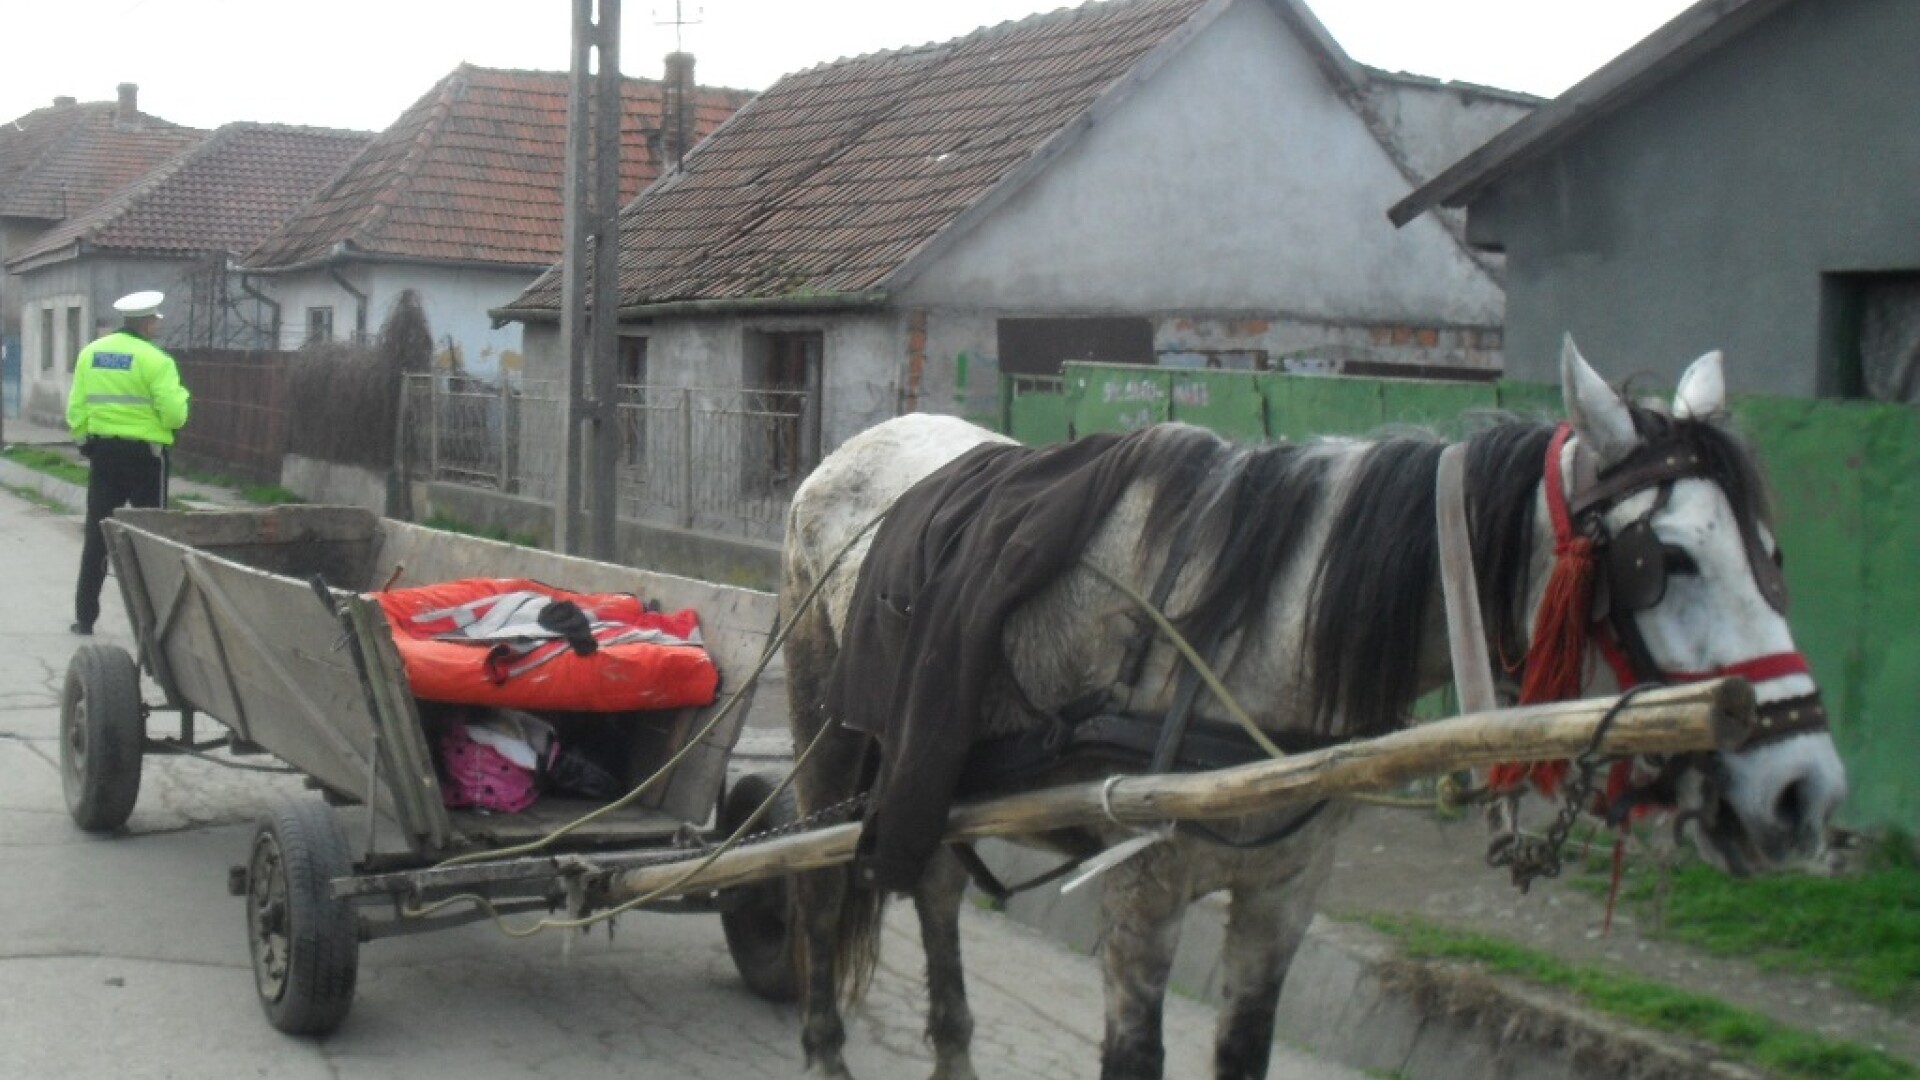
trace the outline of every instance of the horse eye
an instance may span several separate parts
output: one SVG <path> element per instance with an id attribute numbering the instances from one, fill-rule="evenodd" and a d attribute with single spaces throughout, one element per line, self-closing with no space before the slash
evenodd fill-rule
<path id="1" fill-rule="evenodd" d="M 1690 554 L 1683 549 L 1675 546 L 1663 546 L 1664 566 L 1668 575 L 1685 574 L 1699 574 L 1698 564 Z"/>
<path id="2" fill-rule="evenodd" d="M 1777 568 L 1784 570 L 1785 559 L 1784 554 L 1784 548 L 1776 546 L 1771 554 L 1772 560 Z"/>

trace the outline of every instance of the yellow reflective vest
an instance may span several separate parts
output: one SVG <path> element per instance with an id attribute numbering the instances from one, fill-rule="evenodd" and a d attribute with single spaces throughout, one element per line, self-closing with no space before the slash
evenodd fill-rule
<path id="1" fill-rule="evenodd" d="M 66 419 L 76 442 L 92 436 L 138 439 L 169 446 L 174 442 L 174 432 L 186 422 L 190 395 L 181 382 L 174 359 L 159 347 L 134 334 L 122 330 L 92 342 L 78 356 L 69 397 Z"/>

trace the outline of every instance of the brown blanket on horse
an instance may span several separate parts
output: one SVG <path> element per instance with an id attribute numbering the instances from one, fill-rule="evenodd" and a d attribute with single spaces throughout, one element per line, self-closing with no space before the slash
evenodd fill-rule
<path id="1" fill-rule="evenodd" d="M 1135 472 L 1135 460 L 1148 443 L 1145 431 L 1125 436 L 1097 435 L 1043 449 L 994 443 L 975 448 L 914 485 L 890 509 L 863 564 L 837 662 L 827 685 L 828 715 L 880 739 L 881 759 L 867 809 L 855 866 L 856 880 L 870 887 L 899 891 L 913 888 L 944 833 L 947 812 L 981 719 L 983 696 L 1003 665 L 1001 633 L 1007 616 L 1074 563 Z"/>

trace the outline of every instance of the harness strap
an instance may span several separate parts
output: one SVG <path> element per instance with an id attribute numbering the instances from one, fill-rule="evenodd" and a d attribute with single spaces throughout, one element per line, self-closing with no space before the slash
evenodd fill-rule
<path id="1" fill-rule="evenodd" d="M 1461 711 L 1468 713 L 1488 711 L 1496 707 L 1491 665 L 1479 600 L 1465 496 L 1465 444 L 1452 444 L 1441 452 L 1436 479 L 1436 501 L 1441 577 L 1449 636 L 1450 657 Z"/>
<path id="2" fill-rule="evenodd" d="M 1046 871 L 1011 885 L 1004 884 L 979 855 L 972 843 L 957 843 L 948 845 L 968 873 L 970 879 L 988 898 L 990 908 L 997 911 L 1004 910 L 1008 902 L 1013 896 L 1051 883 L 1075 871 L 1094 855 L 1099 853 L 1099 848 L 1069 856 L 1065 861 Z"/>
<path id="3" fill-rule="evenodd" d="M 1811 675 L 1810 666 L 1802 654 L 1796 651 L 1767 655 L 1701 672 L 1673 671 L 1663 672 L 1667 679 L 1677 682 L 1698 682 L 1722 677 L 1739 676 L 1756 683 L 1793 675 Z"/>

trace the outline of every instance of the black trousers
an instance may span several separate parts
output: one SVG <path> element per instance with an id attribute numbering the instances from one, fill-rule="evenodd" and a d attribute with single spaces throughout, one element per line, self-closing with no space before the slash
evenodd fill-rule
<path id="1" fill-rule="evenodd" d="M 122 506 L 153 508 L 161 507 L 165 496 L 167 461 L 163 449 L 144 440 L 95 438 L 89 440 L 89 476 L 84 541 L 75 600 L 75 616 L 78 623 L 91 628 L 99 616 L 101 592 L 108 568 L 108 557 L 101 522 Z"/>

